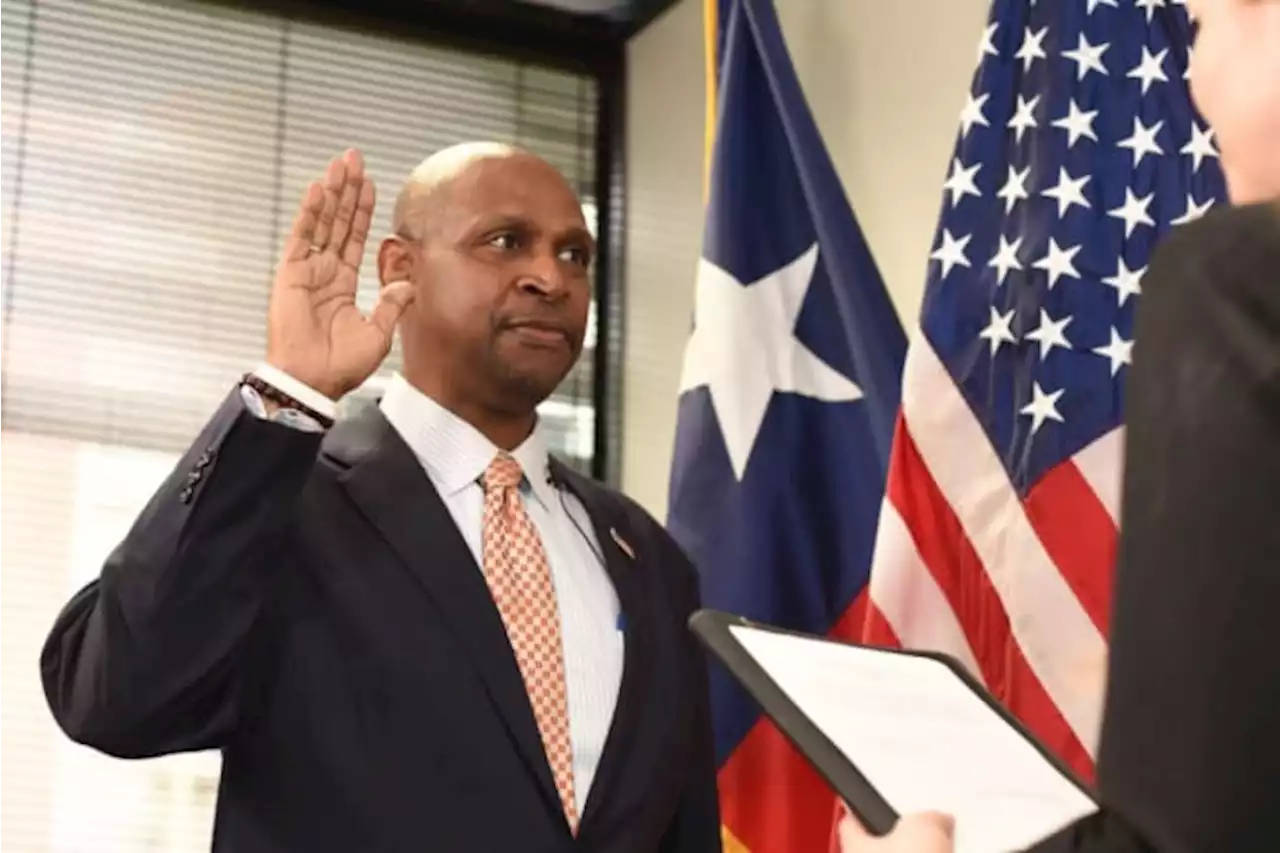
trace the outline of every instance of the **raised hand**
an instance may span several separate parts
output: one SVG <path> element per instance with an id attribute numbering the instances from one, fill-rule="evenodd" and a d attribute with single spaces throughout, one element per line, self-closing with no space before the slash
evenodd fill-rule
<path id="1" fill-rule="evenodd" d="M 394 282 L 383 287 L 376 305 L 366 317 L 355 304 L 359 265 L 363 257 L 375 201 L 374 183 L 364 173 L 364 162 L 359 151 L 349 150 L 329 163 L 322 182 L 312 182 L 304 194 L 277 270 L 268 308 L 267 362 L 335 400 L 357 387 L 378 369 L 391 347 L 396 322 L 413 298 L 410 282 Z"/>

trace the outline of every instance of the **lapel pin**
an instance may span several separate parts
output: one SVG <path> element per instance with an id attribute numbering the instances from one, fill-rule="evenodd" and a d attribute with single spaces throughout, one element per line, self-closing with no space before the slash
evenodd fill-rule
<path id="1" fill-rule="evenodd" d="M 633 549 L 629 543 L 624 539 L 620 535 L 615 528 L 610 528 L 610 534 L 615 543 L 627 556 L 631 560 L 635 561 L 635 554 Z"/>

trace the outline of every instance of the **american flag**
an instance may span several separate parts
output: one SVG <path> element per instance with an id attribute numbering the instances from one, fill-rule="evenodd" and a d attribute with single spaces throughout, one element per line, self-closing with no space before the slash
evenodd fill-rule
<path id="1" fill-rule="evenodd" d="M 1194 25 L 1182 3 L 1157 0 L 995 0 L 978 48 L 978 62 L 951 157 L 919 324 L 909 349 L 870 582 L 871 607 L 860 640 L 946 651 L 965 663 L 1003 703 L 1085 778 L 1092 778 L 1104 687 L 1113 556 L 1116 549 L 1126 371 L 1131 358 L 1133 317 L 1151 250 L 1168 230 L 1198 217 L 1225 195 L 1212 135 L 1189 98 L 1187 75 Z"/>

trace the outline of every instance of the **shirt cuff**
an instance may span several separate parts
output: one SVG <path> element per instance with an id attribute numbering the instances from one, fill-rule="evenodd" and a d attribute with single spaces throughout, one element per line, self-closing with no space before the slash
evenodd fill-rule
<path id="1" fill-rule="evenodd" d="M 320 392 L 283 371 L 269 364 L 263 363 L 253 371 L 256 376 L 283 392 L 293 397 L 316 412 L 332 421 L 337 419 L 337 406 L 335 402 Z"/>

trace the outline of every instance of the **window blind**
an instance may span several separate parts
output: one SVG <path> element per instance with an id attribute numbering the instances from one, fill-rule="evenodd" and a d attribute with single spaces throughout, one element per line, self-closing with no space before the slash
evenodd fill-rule
<path id="1" fill-rule="evenodd" d="M 265 312 L 274 265 L 302 189 L 345 146 L 361 148 L 380 197 L 362 273 L 359 303 L 370 308 L 377 292 L 376 251 L 401 182 L 422 158 L 445 145 L 476 138 L 512 141 L 545 156 L 566 175 L 594 223 L 596 88 L 594 79 L 504 59 L 257 11 L 193 2 L 129 0 L 5 0 L 3 7 L 2 131 L 3 349 L 0 446 L 3 588 L 3 849 L 31 853 L 207 852 L 219 765 L 213 752 L 125 763 L 72 744 L 56 729 L 43 698 L 36 667 L 41 646 L 58 608 L 89 579 L 238 376 L 261 359 L 265 344 Z M 595 453 L 591 348 L 543 409 L 555 450 L 586 472 Z M 381 370 L 343 405 L 374 396 L 401 363 L 398 343 Z"/>

